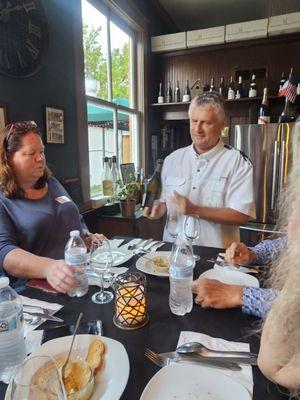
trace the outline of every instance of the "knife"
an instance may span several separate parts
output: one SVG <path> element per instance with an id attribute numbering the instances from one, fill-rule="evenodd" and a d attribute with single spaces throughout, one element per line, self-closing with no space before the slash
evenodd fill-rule
<path id="1" fill-rule="evenodd" d="M 64 322 L 64 320 L 58 317 L 56 317 L 52 315 L 40 312 L 36 312 L 28 311 L 23 310 L 23 313 L 26 314 L 43 318 L 44 319 L 45 319 L 57 322 Z"/>
<path id="2" fill-rule="evenodd" d="M 204 364 L 223 369 L 229 369 L 234 371 L 238 371 L 242 369 L 241 368 L 236 362 L 224 360 L 224 357 L 220 360 L 215 357 L 204 357 L 196 356 L 188 355 L 190 356 L 180 355 L 175 352 L 168 352 L 166 353 L 159 353 L 158 356 L 160 356 L 164 358 L 167 358 L 172 361 L 175 362 L 187 361 L 196 363 L 197 364 Z"/>

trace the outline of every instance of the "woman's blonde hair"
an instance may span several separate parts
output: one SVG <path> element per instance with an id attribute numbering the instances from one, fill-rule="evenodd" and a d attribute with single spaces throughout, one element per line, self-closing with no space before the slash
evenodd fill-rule
<path id="1" fill-rule="evenodd" d="M 9 155 L 12 155 L 22 147 L 22 141 L 25 136 L 30 133 L 34 133 L 41 136 L 37 124 L 33 121 L 24 121 L 22 122 L 18 122 L 7 125 L 4 129 L 1 136 L 0 151 L 0 188 L 3 195 L 9 198 L 24 198 L 25 196 L 24 190 L 19 185 L 16 177 L 9 161 Z M 47 166 L 45 166 L 44 173 L 42 177 L 35 183 L 35 188 L 43 188 L 51 175 L 51 172 Z"/>

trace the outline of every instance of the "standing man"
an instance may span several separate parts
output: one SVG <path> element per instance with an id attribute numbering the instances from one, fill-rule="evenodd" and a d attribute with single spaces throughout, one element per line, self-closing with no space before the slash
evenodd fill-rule
<path id="1" fill-rule="evenodd" d="M 248 222 L 249 218 L 255 218 L 255 212 L 253 182 L 253 169 L 250 160 L 242 153 L 236 149 L 224 144 L 220 137 L 221 132 L 225 125 L 225 114 L 223 100 L 219 94 L 214 92 L 206 92 L 192 100 L 189 108 L 190 130 L 192 145 L 177 150 L 165 158 L 162 173 L 162 195 L 159 203 L 154 205 L 150 213 L 148 208 L 144 208 L 144 216 L 154 220 L 160 218 L 167 212 L 183 215 L 197 215 L 200 219 L 200 237 L 194 244 L 206 246 L 226 248 L 233 242 L 238 242 L 240 237 L 239 232 L 239 226 Z M 164 240 L 173 241 L 165 229 Z"/>

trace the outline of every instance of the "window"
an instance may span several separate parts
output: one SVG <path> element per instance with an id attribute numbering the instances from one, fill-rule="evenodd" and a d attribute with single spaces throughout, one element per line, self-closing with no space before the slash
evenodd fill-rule
<path id="1" fill-rule="evenodd" d="M 139 167 L 141 161 L 138 146 L 140 139 L 138 135 L 138 128 L 141 123 L 139 102 L 137 98 L 138 89 L 136 75 L 138 70 L 137 43 L 138 33 L 112 12 L 112 10 L 101 4 L 99 9 L 92 5 L 92 1 L 82 0 L 83 38 L 85 69 L 85 79 L 87 106 L 89 167 L 90 181 L 90 193 L 91 197 L 102 195 L 102 180 L 103 158 L 117 155 L 118 164 L 132 162 Z M 144 82 L 143 78 L 138 82 Z"/>

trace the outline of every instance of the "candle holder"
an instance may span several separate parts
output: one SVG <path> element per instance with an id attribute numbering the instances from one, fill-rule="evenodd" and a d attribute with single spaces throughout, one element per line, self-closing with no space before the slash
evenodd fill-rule
<path id="1" fill-rule="evenodd" d="M 115 314 L 113 320 L 114 324 L 121 329 L 132 330 L 140 328 L 147 324 L 149 318 L 147 312 L 146 289 L 146 279 L 145 275 L 139 272 L 128 272 L 118 275 L 115 279 L 114 283 L 115 289 Z"/>

